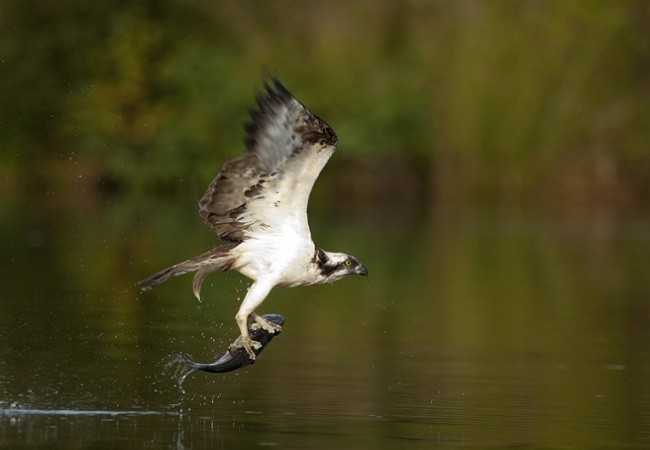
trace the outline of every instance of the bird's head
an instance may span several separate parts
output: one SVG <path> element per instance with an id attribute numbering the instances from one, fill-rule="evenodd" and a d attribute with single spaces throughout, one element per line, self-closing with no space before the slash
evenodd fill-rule
<path id="1" fill-rule="evenodd" d="M 348 254 L 332 252 L 327 252 L 319 248 L 316 257 L 316 261 L 322 278 L 322 282 L 334 282 L 348 275 L 357 275 L 368 276 L 368 269 L 354 257 Z"/>

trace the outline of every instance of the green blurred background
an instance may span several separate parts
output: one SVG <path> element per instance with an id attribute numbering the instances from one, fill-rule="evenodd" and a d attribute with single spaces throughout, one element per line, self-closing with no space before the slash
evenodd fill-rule
<path id="1" fill-rule="evenodd" d="M 194 438 L 195 448 L 260 448 L 236 444 L 250 441 L 296 444 L 287 448 L 429 448 L 444 441 L 473 448 L 650 448 L 650 1 L 170 1 L 5 0 L 0 2 L 0 447 L 66 439 L 66 430 L 79 443 L 76 448 L 98 448 L 97 442 L 121 442 L 120 433 L 131 430 L 141 444 L 119 448 L 151 447 L 152 437 L 165 433 Z M 178 399 L 177 380 L 162 370 L 168 355 L 186 351 L 202 362 L 220 351 L 237 335 L 233 317 L 248 284 L 235 273 L 214 276 L 205 281 L 203 304 L 192 297 L 190 277 L 179 277 L 150 293 L 140 294 L 135 282 L 170 265 L 206 251 L 218 241 L 198 215 L 196 203 L 224 161 L 242 153 L 245 121 L 265 74 L 274 74 L 315 113 L 333 126 L 342 142 L 315 186 L 309 221 L 318 245 L 352 253 L 369 267 L 370 277 L 348 279 L 331 286 L 274 291 L 259 313 L 281 312 L 287 319 L 285 331 L 255 367 L 231 377 L 192 376 L 187 381 L 187 394 Z M 2 412 L 12 410 L 181 411 L 182 420 L 161 415 L 159 423 L 107 429 L 104 416 L 76 422 L 67 418 L 26 414 L 20 422 Z M 199 446 L 204 433 L 220 445 Z M 48 434 L 54 422 L 59 437 Z"/>
<path id="2" fill-rule="evenodd" d="M 650 197 L 650 4 L 644 0 L 616 1 L 390 1 L 386 0 L 336 1 L 115 1 L 105 2 L 5 0 L 0 7 L 0 197 L 45 189 L 69 198 L 98 189 L 130 193 L 183 191 L 199 197 L 223 161 L 243 151 L 243 124 L 264 73 L 277 74 L 298 98 L 335 128 L 342 143 L 317 194 L 322 202 L 336 202 L 343 189 L 349 206 L 373 203 L 416 210 L 441 200 L 568 203 L 601 201 L 636 206 Z"/>

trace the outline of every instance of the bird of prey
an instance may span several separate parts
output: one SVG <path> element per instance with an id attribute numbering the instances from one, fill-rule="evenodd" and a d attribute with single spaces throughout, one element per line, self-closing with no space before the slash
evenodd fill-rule
<path id="1" fill-rule="evenodd" d="M 246 127 L 246 152 L 241 156 L 225 163 L 199 202 L 199 214 L 225 243 L 198 256 L 161 271 L 140 282 L 143 290 L 148 290 L 166 281 L 171 277 L 194 271 L 193 294 L 200 300 L 201 285 L 206 275 L 218 271 L 236 270 L 253 281 L 235 316 L 242 338 L 234 349 L 244 348 L 252 360 L 260 344 L 250 338 L 248 327 L 249 317 L 252 321 L 252 329 L 263 329 L 272 334 L 281 330 L 280 326 L 266 320 L 255 312 L 275 286 L 289 287 L 330 283 L 349 275 L 367 276 L 368 269 L 353 256 L 343 253 L 325 251 L 313 242 L 307 218 L 307 208 L 309 196 L 316 179 L 338 144 L 338 138 L 330 126 L 312 113 L 291 94 L 276 78 L 264 82 L 264 92 L 256 95 L 258 109 L 249 109 L 250 122 Z"/>

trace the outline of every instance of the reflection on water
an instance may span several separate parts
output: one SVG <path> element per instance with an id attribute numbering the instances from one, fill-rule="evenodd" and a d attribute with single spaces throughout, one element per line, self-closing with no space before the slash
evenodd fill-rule
<path id="1" fill-rule="evenodd" d="M 3 205 L 0 211 L 2 290 L 0 329 L 0 447 L 109 448 L 239 448 L 270 446 L 289 448 L 425 448 L 450 446 L 556 448 L 561 447 L 646 448 L 650 446 L 650 293 L 647 272 L 650 265 L 650 218 L 587 215 L 579 218 L 462 209 L 440 210 L 435 217 L 404 223 L 358 217 L 312 222 L 319 245 L 356 254 L 370 267 L 371 277 L 347 279 L 330 286 L 274 290 L 259 312 L 284 314 L 285 329 L 253 366 L 231 374 L 187 373 L 176 357 L 180 352 L 207 362 L 238 335 L 233 316 L 248 284 L 236 274 L 219 274 L 207 279 L 202 304 L 193 299 L 190 278 L 180 277 L 143 296 L 133 287 L 136 281 L 169 264 L 200 253 L 215 242 L 190 205 L 150 199 L 139 203 L 115 200 L 107 206 L 37 208 L 30 201 Z"/>

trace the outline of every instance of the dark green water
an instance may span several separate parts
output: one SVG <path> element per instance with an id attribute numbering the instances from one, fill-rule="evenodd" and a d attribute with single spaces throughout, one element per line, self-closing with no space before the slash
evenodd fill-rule
<path id="1" fill-rule="evenodd" d="M 219 274 L 206 280 L 203 304 L 192 298 L 190 276 L 175 279 L 144 295 L 135 290 L 135 282 L 159 269 L 206 250 L 216 242 L 186 199 L 87 202 L 60 199 L 56 201 L 4 201 L 0 210 L 1 293 L 0 314 L 0 448 L 109 448 L 238 449 L 268 447 L 304 449 L 365 448 L 650 448 L 650 217 L 646 214 L 617 215 L 609 211 L 550 215 L 468 208 L 440 209 L 430 218 L 397 221 L 375 214 L 342 217 L 313 215 L 312 232 L 325 249 L 351 252 L 370 268 L 369 278 L 349 278 L 330 286 L 274 290 L 259 312 L 285 315 L 284 333 L 273 341 L 254 366 L 225 376 L 192 372 L 179 386 L 183 368 L 174 359 L 179 352 L 207 362 L 237 335 L 233 317 L 248 283 L 236 274 Z"/>

